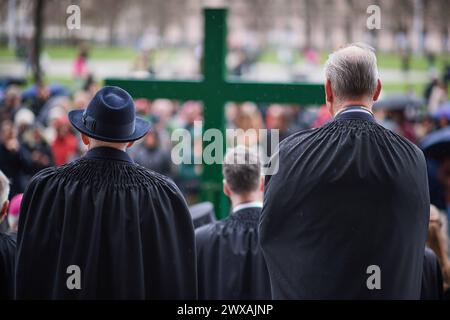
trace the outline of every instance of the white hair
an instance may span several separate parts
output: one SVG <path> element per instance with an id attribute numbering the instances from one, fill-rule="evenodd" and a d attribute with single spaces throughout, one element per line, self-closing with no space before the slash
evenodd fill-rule
<path id="1" fill-rule="evenodd" d="M 34 113 L 30 110 L 26 108 L 20 108 L 22 109 L 18 110 L 14 118 L 14 122 L 15 126 L 28 125 L 30 126 L 31 125 L 35 122 L 35 117 Z"/>
<path id="2" fill-rule="evenodd" d="M 326 78 L 330 81 L 333 93 L 337 99 L 342 100 L 352 98 L 359 98 L 367 96 L 372 96 L 376 91 L 379 75 L 377 65 L 377 59 L 373 48 L 362 43 L 355 43 L 340 49 L 329 55 L 328 59 L 325 66 L 325 72 Z"/>
<path id="3" fill-rule="evenodd" d="M 0 169 L 0 209 L 8 199 L 8 197 L 10 189 L 10 183 L 8 179 L 2 171 Z"/>

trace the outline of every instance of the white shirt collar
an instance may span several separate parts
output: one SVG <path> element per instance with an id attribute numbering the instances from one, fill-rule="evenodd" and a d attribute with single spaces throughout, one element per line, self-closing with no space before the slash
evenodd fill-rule
<path id="1" fill-rule="evenodd" d="M 249 202 L 240 204 L 238 205 L 233 208 L 233 213 L 234 213 L 240 210 L 250 208 L 261 208 L 263 207 L 263 203 L 259 201 L 252 201 L 254 202 Z"/>
<path id="2" fill-rule="evenodd" d="M 350 108 L 355 106 L 347 106 L 349 107 L 345 107 L 339 110 L 338 111 L 335 115 L 335 117 L 340 114 L 342 114 L 352 112 L 360 112 L 369 114 L 373 116 L 373 112 L 368 108 L 363 106 L 356 106 L 360 108 Z"/>

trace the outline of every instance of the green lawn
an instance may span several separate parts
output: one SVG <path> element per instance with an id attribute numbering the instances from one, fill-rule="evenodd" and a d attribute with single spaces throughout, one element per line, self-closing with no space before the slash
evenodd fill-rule
<path id="1" fill-rule="evenodd" d="M 90 49 L 90 59 L 119 60 L 132 60 L 136 57 L 136 52 L 133 48 L 125 47 L 92 46 Z M 51 59 L 74 59 L 77 53 L 77 47 L 64 45 L 47 45 L 44 49 Z M 380 68 L 401 69 L 401 59 L 396 53 L 378 53 L 378 63 Z M 410 63 L 412 70 L 427 70 L 427 62 L 425 56 L 412 56 Z M 266 50 L 260 57 L 258 61 L 270 63 L 279 63 L 279 61 L 276 50 L 272 48 Z M 0 46 L 0 59 L 14 59 L 14 52 L 4 46 Z M 166 57 L 176 54 L 176 49 L 170 48 L 166 48 L 157 51 L 155 54 L 157 58 L 162 56 Z M 440 55 L 436 58 L 438 70 L 442 70 L 445 62 L 450 62 L 450 56 Z M 320 58 L 321 64 L 327 60 L 328 52 L 320 52 Z M 302 59 L 299 53 L 294 54 L 294 63 L 298 62 Z"/>
<path id="2" fill-rule="evenodd" d="M 136 55 L 135 50 L 131 48 L 115 47 L 110 47 L 92 46 L 89 51 L 90 59 L 119 60 L 132 60 Z M 50 46 L 45 46 L 44 51 L 51 59 L 68 59 L 73 60 L 76 56 L 78 51 L 76 47 L 68 46 L 64 46 L 48 45 Z M 0 59 L 8 58 L 13 59 L 15 58 L 14 52 L 6 47 L 4 46 L 0 46 Z"/>
<path id="3" fill-rule="evenodd" d="M 91 46 L 89 49 L 89 59 L 96 60 L 125 60 L 132 61 L 136 56 L 138 52 L 134 49 L 129 47 L 118 47 L 96 46 Z M 48 55 L 50 59 L 73 60 L 76 56 L 78 52 L 77 47 L 64 45 L 48 45 L 44 47 L 43 52 Z M 156 50 L 153 54 L 153 59 L 170 59 L 178 54 L 181 51 L 173 48 L 162 48 Z M 0 46 L 0 59 L 16 59 L 15 55 L 13 51 L 4 46 Z"/>
<path id="4" fill-rule="evenodd" d="M 402 63 L 400 58 L 397 54 L 393 53 L 378 53 L 377 55 L 379 68 L 392 69 L 401 69 Z M 428 67 L 426 57 L 416 55 L 411 57 L 410 66 L 411 70 L 419 70 L 426 71 Z M 260 61 L 270 63 L 278 63 L 279 61 L 276 50 L 274 49 L 268 49 L 260 56 Z M 445 62 L 450 62 L 450 56 L 442 54 L 436 57 L 436 66 L 438 70 L 442 70 L 444 66 Z M 322 64 L 327 60 L 329 52 L 321 52 L 319 55 L 319 59 Z M 294 63 L 299 62 L 302 58 L 298 52 L 294 56 Z"/>

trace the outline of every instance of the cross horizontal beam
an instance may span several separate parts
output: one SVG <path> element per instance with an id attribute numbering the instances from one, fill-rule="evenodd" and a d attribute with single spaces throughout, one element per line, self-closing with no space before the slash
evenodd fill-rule
<path id="1" fill-rule="evenodd" d="M 268 83 L 239 81 L 233 82 L 225 82 L 219 86 L 212 86 L 202 81 L 190 80 L 179 80 L 181 81 L 167 80 L 129 79 L 123 78 L 117 79 L 111 78 L 106 81 L 121 87 L 126 90 L 135 98 L 142 98 L 155 99 L 162 98 L 185 101 L 188 100 L 204 100 L 205 96 L 210 95 L 215 95 L 218 100 L 225 102 L 240 102 L 249 101 L 263 103 L 272 103 L 270 102 L 283 103 L 320 104 L 324 103 L 324 89 L 322 85 L 307 83 Z"/>

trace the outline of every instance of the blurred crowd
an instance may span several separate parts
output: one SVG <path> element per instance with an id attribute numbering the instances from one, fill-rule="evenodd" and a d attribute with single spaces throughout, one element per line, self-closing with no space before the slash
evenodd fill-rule
<path id="1" fill-rule="evenodd" d="M 99 84 L 90 76 L 85 74 L 83 61 L 78 61 L 75 66 L 79 76 L 79 84 L 73 93 L 60 84 L 37 83 L 29 87 L 7 84 L 0 88 L 0 168 L 11 181 L 11 190 L 9 198 L 13 200 L 8 219 L 4 223 L 2 229 L 8 228 L 12 231 L 16 230 L 21 196 L 32 176 L 44 168 L 51 166 L 61 166 L 83 155 L 86 151 L 79 135 L 70 125 L 67 114 L 71 109 L 84 109 L 99 88 Z M 186 129 L 192 137 L 192 159 L 201 159 L 202 131 L 195 123 L 203 120 L 203 108 L 201 102 L 191 101 L 182 102 L 160 99 L 152 101 L 145 99 L 135 99 L 137 113 L 151 122 L 152 130 L 129 150 L 131 156 L 138 164 L 170 177 L 175 181 L 191 204 L 199 201 L 201 166 L 199 160 L 175 166 L 171 160 L 172 147 L 178 142 L 170 140 L 173 130 L 180 128 Z M 383 98 L 374 106 L 373 111 L 380 124 L 405 137 L 423 149 L 423 142 L 436 133 L 445 132 L 439 141 L 450 151 L 450 103 L 448 93 L 450 70 L 446 70 L 442 78 L 433 78 L 422 95 L 411 93 Z M 225 107 L 226 127 L 234 129 L 278 129 L 280 141 L 297 131 L 318 127 L 328 122 L 331 118 L 326 106 L 313 106 L 243 103 L 229 103 Z M 447 221 L 450 216 L 450 152 L 437 157 L 427 155 L 431 201 L 434 206 L 430 219 L 430 246 L 436 253 L 441 263 L 446 287 L 450 286 L 450 263 L 448 259 L 448 235 Z M 246 145 L 264 144 L 266 138 L 256 131 L 258 135 L 247 137 Z"/>
<path id="2" fill-rule="evenodd" d="M 73 130 L 68 121 L 67 114 L 71 109 L 84 109 L 99 87 L 98 83 L 85 74 L 82 60 L 75 63 L 79 77 L 80 87 L 72 93 L 62 85 L 40 83 L 23 88 L 13 84 L 5 85 L 0 94 L 0 169 L 12 180 L 11 197 L 24 191 L 30 178 L 41 169 L 51 166 L 60 166 L 83 155 L 85 150 L 78 134 Z M 175 180 L 187 197 L 190 202 L 195 202 L 199 191 L 200 183 L 201 165 L 195 165 L 201 160 L 175 167 L 170 159 L 172 147 L 178 141 L 171 141 L 171 135 L 174 129 L 181 128 L 188 130 L 193 138 L 191 159 L 201 158 L 202 132 L 194 123 L 203 120 L 202 103 L 194 101 L 181 102 L 159 99 L 152 101 L 145 99 L 136 99 L 135 104 L 139 115 L 151 121 L 153 128 L 146 137 L 130 149 L 130 154 L 137 163 L 168 176 Z M 374 112 L 379 123 L 405 137 L 417 144 L 432 132 L 450 125 L 450 104 L 447 91 L 449 79 L 447 74 L 441 79 L 432 79 L 422 97 L 413 93 L 385 98 L 374 106 Z M 321 126 L 329 121 L 331 117 L 325 106 L 310 106 L 267 104 L 257 104 L 250 102 L 243 103 L 228 103 L 225 107 L 226 127 L 234 129 L 278 129 L 280 140 L 298 131 Z M 256 131 L 257 135 L 244 140 L 247 145 L 261 144 L 266 146 L 267 137 L 263 137 L 260 131 Z M 80 59 L 85 59 L 81 53 Z"/>

